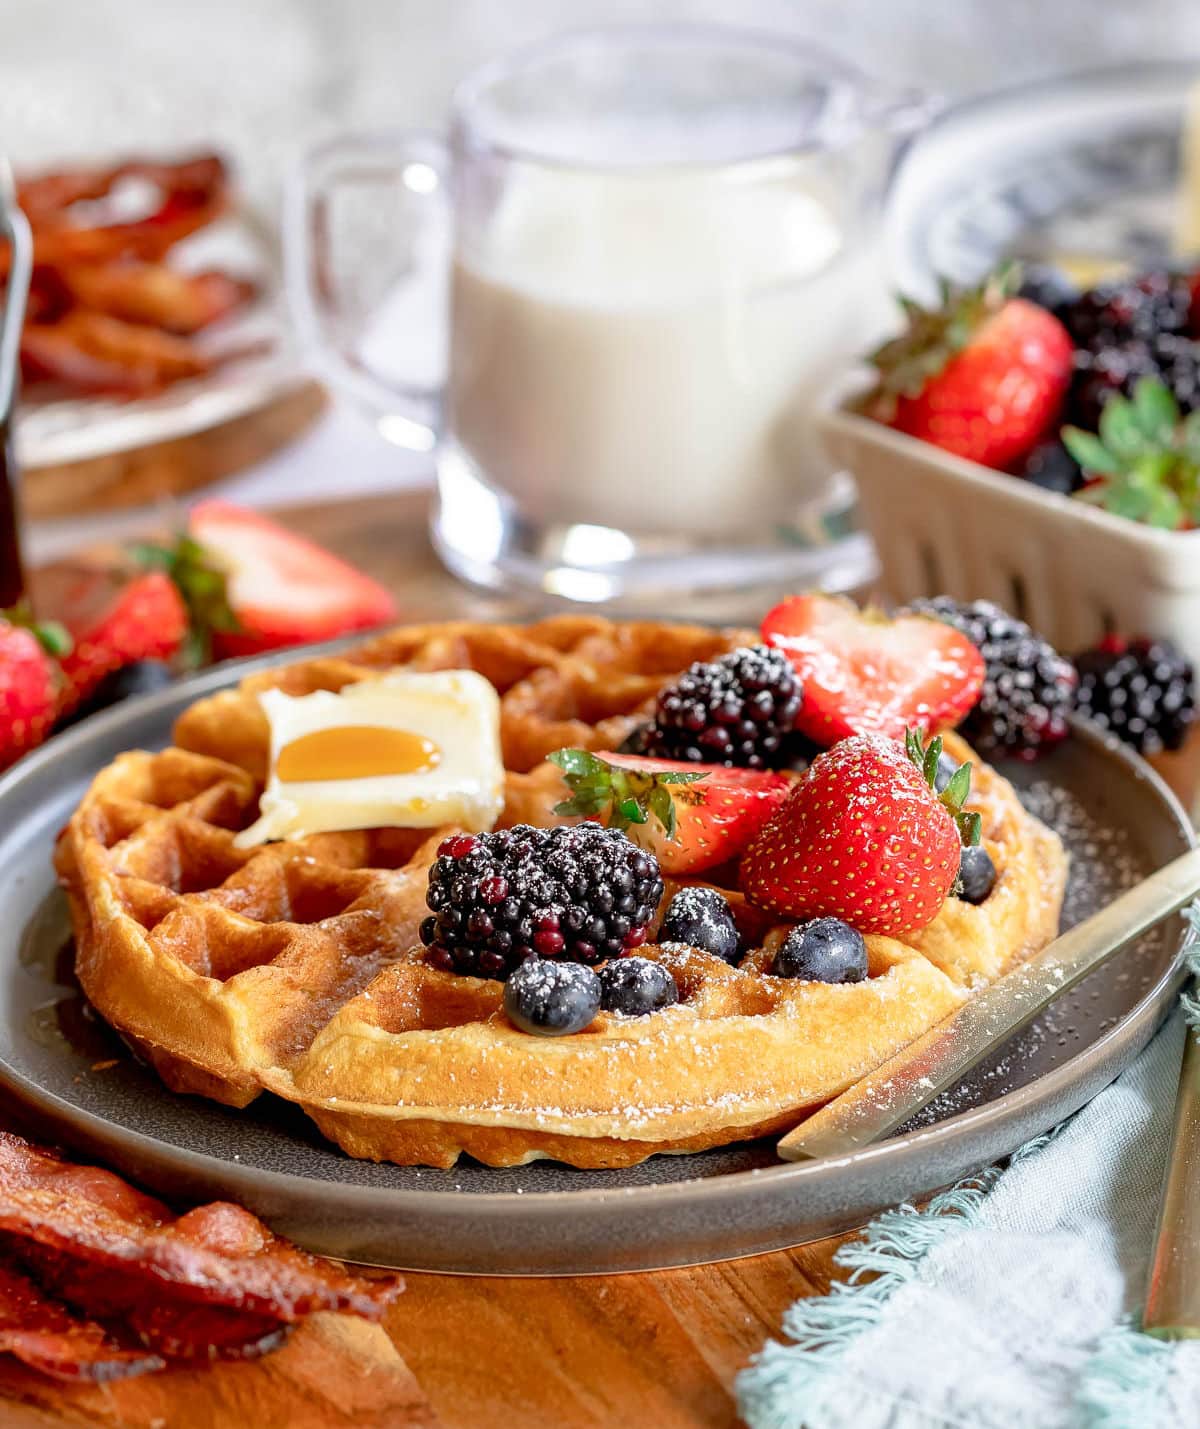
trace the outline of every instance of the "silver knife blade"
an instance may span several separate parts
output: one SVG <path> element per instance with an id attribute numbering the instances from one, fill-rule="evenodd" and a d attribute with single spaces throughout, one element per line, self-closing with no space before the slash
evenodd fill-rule
<path id="1" fill-rule="evenodd" d="M 781 1139 L 776 1150 L 786 1160 L 804 1160 L 845 1155 L 888 1136 L 1003 1044 L 1068 989 L 1124 947 L 1200 894 L 1200 849 L 1193 848 L 1049 944 L 1042 952 L 968 999 L 958 1011 L 832 1101 Z"/>

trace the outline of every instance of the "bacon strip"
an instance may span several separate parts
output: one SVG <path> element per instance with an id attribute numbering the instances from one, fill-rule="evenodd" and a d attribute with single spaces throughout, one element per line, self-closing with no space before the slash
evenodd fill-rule
<path id="1" fill-rule="evenodd" d="M 114 1345 L 104 1328 L 94 1321 L 71 1313 L 64 1306 L 46 1296 L 34 1281 L 12 1266 L 0 1262 L 0 1352 L 7 1353 L 40 1372 L 58 1379 L 99 1383 L 165 1368 L 165 1360 L 151 1350 Z"/>
<path id="2" fill-rule="evenodd" d="M 125 256 L 157 260 L 175 244 L 225 213 L 230 198 L 227 170 L 218 155 L 205 155 L 173 164 L 135 160 L 104 170 L 50 174 L 21 181 L 17 189 L 18 201 L 33 228 L 35 262 L 60 267 L 79 262 L 102 262 Z M 135 219 L 97 224 L 79 222 L 71 209 L 80 201 L 98 201 L 110 195 L 120 182 L 140 178 L 159 189 L 157 206 Z M 0 272 L 8 272 L 8 253 L 0 261 Z"/>
<path id="3" fill-rule="evenodd" d="M 397 1276 L 374 1281 L 312 1256 L 272 1234 L 255 1216 L 235 1205 L 216 1201 L 175 1218 L 164 1204 L 135 1191 L 110 1172 L 76 1166 L 9 1133 L 0 1133 L 0 1233 L 19 1249 L 24 1244 L 61 1253 L 72 1260 L 116 1272 L 107 1279 L 108 1309 L 131 1311 L 156 1300 L 197 1303 L 234 1309 L 288 1323 L 318 1310 L 346 1311 L 376 1321 L 403 1287 Z"/>
<path id="4" fill-rule="evenodd" d="M 157 392 L 172 382 L 205 374 L 214 366 L 213 360 L 184 338 L 147 326 L 125 322 L 102 313 L 75 308 L 53 323 L 30 322 L 23 331 L 20 350 L 25 379 L 61 382 L 83 393 L 141 395 Z"/>
<path id="5" fill-rule="evenodd" d="M 200 331 L 244 306 L 255 295 L 255 285 L 215 270 L 183 274 L 160 264 L 129 261 L 107 265 L 76 265 L 64 268 L 60 274 L 63 288 L 79 307 L 101 312 L 130 323 L 152 325 L 172 334 L 187 335 Z"/>
<path id="6" fill-rule="evenodd" d="M 231 199 L 228 171 L 219 156 L 207 154 L 176 163 L 136 160 L 103 169 L 72 170 L 23 179 L 17 194 L 32 229 L 34 270 L 21 349 L 22 376 L 31 389 L 44 385 L 43 398 L 68 393 L 133 398 L 151 396 L 178 381 L 204 376 L 218 366 L 262 347 L 260 343 L 214 355 L 189 340 L 197 333 L 243 307 L 255 296 L 255 284 L 218 271 L 179 273 L 164 263 L 171 247 L 227 212 Z M 0 243 L 0 287 L 8 276 L 11 254 Z M 150 190 L 148 195 L 123 187 L 135 182 Z M 131 217 L 127 198 L 133 197 L 140 207 Z"/>

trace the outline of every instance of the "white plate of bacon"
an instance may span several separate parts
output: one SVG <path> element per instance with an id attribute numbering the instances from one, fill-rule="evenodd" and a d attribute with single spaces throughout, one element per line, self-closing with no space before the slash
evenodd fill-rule
<path id="1" fill-rule="evenodd" d="M 219 155 L 205 153 L 166 162 L 145 157 L 18 176 L 15 194 L 32 230 L 34 268 L 21 344 L 22 402 L 17 437 L 17 458 L 25 471 L 94 459 L 195 434 L 262 408 L 303 381 L 289 339 L 280 293 L 277 249 L 266 225 L 238 197 L 229 168 Z"/>

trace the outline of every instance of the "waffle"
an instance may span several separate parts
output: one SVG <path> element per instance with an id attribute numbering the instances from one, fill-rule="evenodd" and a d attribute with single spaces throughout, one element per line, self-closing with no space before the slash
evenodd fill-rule
<path id="1" fill-rule="evenodd" d="M 651 942 L 638 952 L 668 965 L 680 988 L 679 1005 L 638 1019 L 601 1014 L 585 1033 L 547 1040 L 520 1033 L 502 1013 L 502 984 L 438 971 L 424 962 L 418 938 L 429 866 L 447 830 L 382 829 L 321 835 L 249 849 L 236 848 L 233 836 L 255 819 L 267 764 L 269 732 L 256 695 L 270 686 L 295 694 L 341 687 L 397 666 L 423 670 L 473 667 L 499 691 L 506 781 L 502 823 L 553 824 L 562 778 L 544 757 L 564 745 L 614 749 L 646 715 L 659 689 L 690 664 L 754 641 L 755 632 L 565 616 L 526 626 L 450 623 L 401 628 L 343 656 L 306 660 L 257 675 L 188 709 L 176 724 L 172 749 L 124 754 L 97 775 L 59 843 L 56 862 L 72 906 L 79 979 L 90 1001 L 172 1088 L 242 1108 L 265 1088 L 300 1105 L 324 1134 L 355 1157 L 446 1167 L 464 1152 L 498 1167 L 547 1156 L 582 1167 L 626 1166 L 659 1152 L 687 1152 L 786 1129 L 948 1015 L 976 986 L 997 976 L 1055 934 L 1067 866 L 1058 838 L 1023 810 L 1007 781 L 977 761 L 972 800 L 999 875 L 992 895 L 978 908 L 950 898 L 932 924 L 907 942 L 868 936 L 869 977 L 858 984 L 805 983 L 764 975 L 788 926 L 775 926 L 732 887 L 724 888 L 749 952 L 736 968 L 699 949 Z M 964 743 L 949 735 L 946 746 L 957 759 L 972 757 Z"/>

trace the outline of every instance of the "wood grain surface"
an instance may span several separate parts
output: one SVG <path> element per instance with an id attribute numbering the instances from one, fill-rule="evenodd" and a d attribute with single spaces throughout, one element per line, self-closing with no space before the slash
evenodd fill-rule
<path id="1" fill-rule="evenodd" d="M 436 1424 L 452 1429 L 594 1429 L 600 1426 L 653 1426 L 657 1429 L 718 1429 L 738 1423 L 732 1389 L 735 1375 L 768 1337 L 777 1334 L 784 1309 L 801 1296 L 824 1293 L 830 1282 L 837 1238 L 798 1249 L 716 1265 L 646 1274 L 550 1279 L 514 1279 L 408 1274 L 406 1291 L 391 1309 L 383 1331 L 331 1316 L 315 1317 L 281 1351 L 258 1362 L 188 1372 L 174 1371 L 117 1386 L 63 1390 L 12 1366 L 0 1373 L 0 1425 L 20 1429 L 78 1426 L 129 1429 L 383 1429 Z M 467 590 L 447 576 L 430 550 L 425 531 L 426 495 L 410 492 L 283 512 L 285 523 L 328 546 L 395 589 L 402 619 L 531 615 L 527 602 L 497 600 Z"/>

